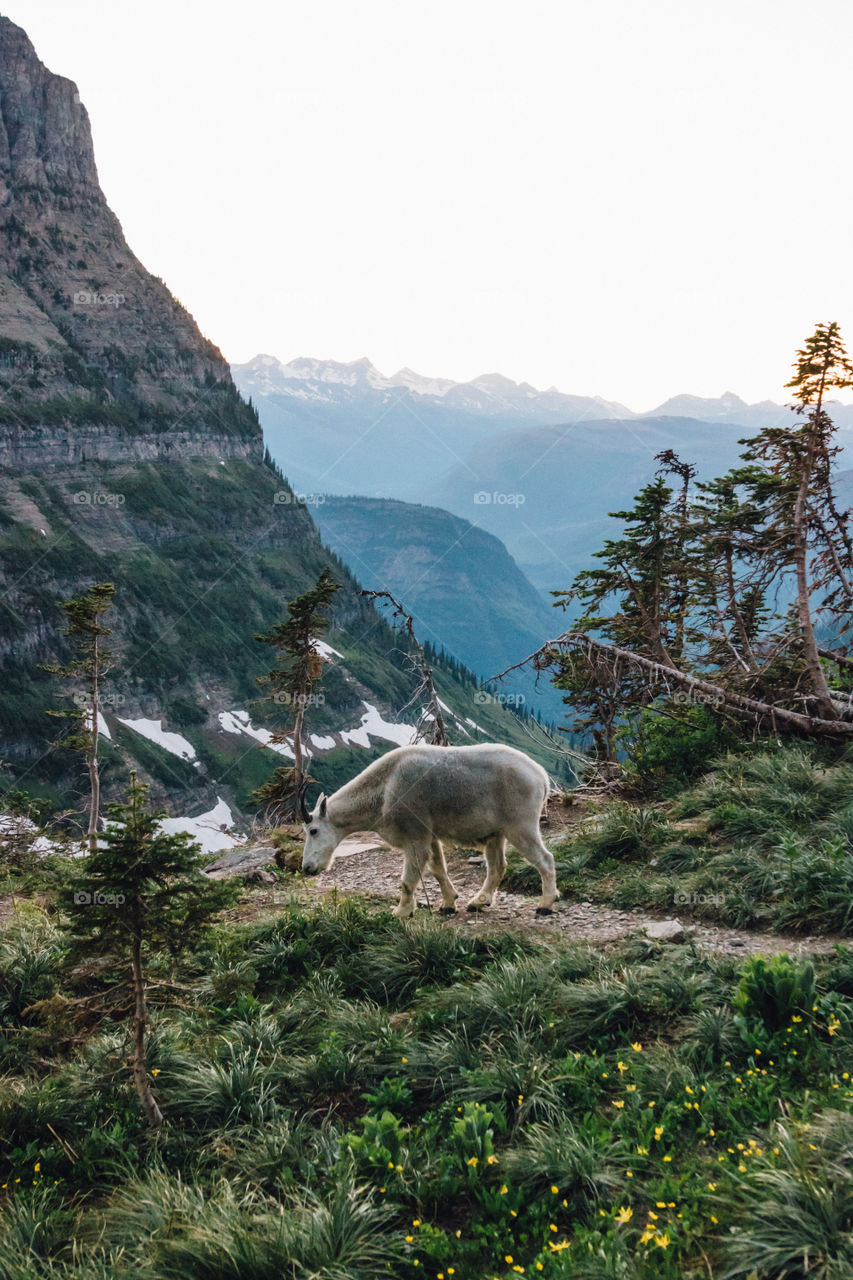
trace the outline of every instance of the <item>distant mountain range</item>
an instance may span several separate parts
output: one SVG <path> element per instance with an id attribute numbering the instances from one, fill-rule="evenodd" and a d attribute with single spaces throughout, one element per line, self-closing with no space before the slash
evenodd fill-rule
<path id="1" fill-rule="evenodd" d="M 428 377 L 405 367 L 390 377 L 384 375 L 365 357 L 350 363 L 301 357 L 285 363 L 268 354 L 260 354 L 244 364 L 232 364 L 232 374 L 241 391 L 259 401 L 281 396 L 312 404 L 362 405 L 366 399 L 389 405 L 396 401 L 419 408 L 440 402 L 444 408 L 499 421 L 510 419 L 514 424 L 580 421 L 605 418 L 636 419 L 667 417 L 694 418 L 705 421 L 726 421 L 757 430 L 787 415 L 787 407 L 768 400 L 749 404 L 730 391 L 714 399 L 679 393 L 650 411 L 637 412 L 614 400 L 565 393 L 553 387 L 541 391 L 526 382 L 518 383 L 498 373 L 485 374 L 467 382 Z M 834 404 L 832 411 L 836 425 L 853 427 L 853 405 Z"/>
<path id="2" fill-rule="evenodd" d="M 545 592 L 565 587 L 615 527 L 607 512 L 626 507 L 636 490 L 654 475 L 657 452 L 671 448 L 696 465 L 704 478 L 725 470 L 738 459 L 741 438 L 789 417 L 789 408 L 766 401 L 751 406 L 730 391 L 715 399 L 678 394 L 651 412 L 639 414 L 618 403 L 519 384 L 494 373 L 463 383 L 424 377 L 406 368 L 387 378 L 366 359 L 345 363 L 301 358 L 285 364 L 266 354 L 231 369 L 237 384 L 258 409 L 268 446 L 296 489 L 311 494 L 357 494 L 438 506 L 499 536 L 531 582 Z M 831 405 L 843 444 L 853 442 L 853 405 Z"/>

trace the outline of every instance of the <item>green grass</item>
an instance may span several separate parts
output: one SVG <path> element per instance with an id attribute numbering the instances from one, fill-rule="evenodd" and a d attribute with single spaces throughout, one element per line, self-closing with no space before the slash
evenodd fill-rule
<path id="1" fill-rule="evenodd" d="M 19 907 L 0 935 L 0 1035 L 0 1280 L 231 1279 L 346 1280 L 513 1277 L 689 1280 L 709 1275 L 745 1280 L 807 1275 L 839 1280 L 853 1267 L 853 1085 L 851 1081 L 853 954 L 841 950 L 833 960 L 734 961 L 632 938 L 604 952 L 585 945 L 547 944 L 515 932 L 470 933 L 427 917 L 404 922 L 351 900 L 307 910 L 293 905 L 266 919 L 221 926 L 176 972 L 168 957 L 155 958 L 149 1067 L 167 1123 L 155 1140 L 145 1133 L 127 1070 L 127 1034 L 111 995 L 117 974 L 67 969 L 60 923 L 49 907 Z"/>
<path id="2" fill-rule="evenodd" d="M 633 805 L 623 801 L 606 804 L 587 816 L 568 840 L 555 847 L 559 885 L 565 896 L 596 901 L 621 910 L 641 909 L 741 928 L 759 927 L 794 933 L 853 935 L 853 764 L 846 754 L 791 744 L 724 756 L 694 785 L 664 803 Z M 512 856 L 505 885 L 527 890 L 535 887 L 536 871 Z"/>

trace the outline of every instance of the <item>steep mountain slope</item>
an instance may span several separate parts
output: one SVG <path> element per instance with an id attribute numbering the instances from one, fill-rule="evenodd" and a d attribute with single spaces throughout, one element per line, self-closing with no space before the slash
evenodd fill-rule
<path id="1" fill-rule="evenodd" d="M 539 647 L 559 623 L 552 608 L 527 580 L 499 540 L 473 524 L 440 509 L 382 499 L 329 497 L 312 509 L 323 539 L 368 589 L 389 590 L 413 612 L 420 636 L 445 651 L 484 678 L 502 670 Z M 548 686 L 535 692 L 529 679 L 512 679 L 505 690 L 523 692 L 528 707 L 555 716 L 562 712 L 561 698 Z"/>
<path id="2" fill-rule="evenodd" d="M 59 603 L 97 580 L 117 585 L 112 616 L 114 661 L 100 711 L 106 732 L 104 778 L 109 793 L 135 764 L 174 809 L 228 813 L 279 761 L 257 745 L 269 736 L 254 679 L 271 665 L 271 652 L 253 638 L 283 616 L 287 600 L 306 589 L 329 563 L 343 587 L 337 599 L 322 703 L 311 710 L 315 772 L 326 781 L 404 738 L 408 730 L 393 721 L 413 687 L 394 634 L 360 599 L 356 582 L 324 549 L 310 516 L 267 458 L 256 414 L 241 400 L 219 351 L 200 334 L 190 316 L 132 255 L 97 183 L 88 120 L 72 82 L 46 71 L 21 28 L 0 17 L 0 322 L 0 458 L 0 658 L 6 695 L 0 704 L 3 787 L 45 791 L 61 802 L 72 802 L 84 785 L 78 758 L 51 744 L 61 726 L 45 712 L 62 703 L 57 682 L 40 668 L 68 652 Z M 527 738 L 517 719 L 497 705 L 476 708 L 479 729 L 472 728 L 473 688 L 445 676 L 445 698 L 459 710 L 458 736 Z"/>

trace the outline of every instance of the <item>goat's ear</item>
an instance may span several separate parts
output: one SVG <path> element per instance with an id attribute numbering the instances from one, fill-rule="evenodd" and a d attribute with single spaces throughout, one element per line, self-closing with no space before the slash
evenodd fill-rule
<path id="1" fill-rule="evenodd" d="M 317 812 L 319 817 L 322 818 L 326 817 L 327 801 L 326 793 L 321 793 L 318 802 Z"/>

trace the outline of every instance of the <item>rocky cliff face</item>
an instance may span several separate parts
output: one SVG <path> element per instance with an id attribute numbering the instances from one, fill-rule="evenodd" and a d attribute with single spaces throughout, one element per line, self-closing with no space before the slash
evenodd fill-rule
<path id="1" fill-rule="evenodd" d="M 47 463 L 69 461 L 69 425 L 76 440 L 86 438 L 86 456 L 116 457 L 117 438 L 150 435 L 143 452 L 148 457 L 160 437 L 164 454 L 186 446 L 187 438 L 219 435 L 218 452 L 228 452 L 227 440 L 241 441 L 240 456 L 261 450 L 261 434 L 255 415 L 237 395 L 221 353 L 200 334 L 192 318 L 132 254 L 99 186 L 87 113 L 72 82 L 45 69 L 23 30 L 0 16 L 0 458 L 8 465 L 32 465 L 34 441 Z"/>

